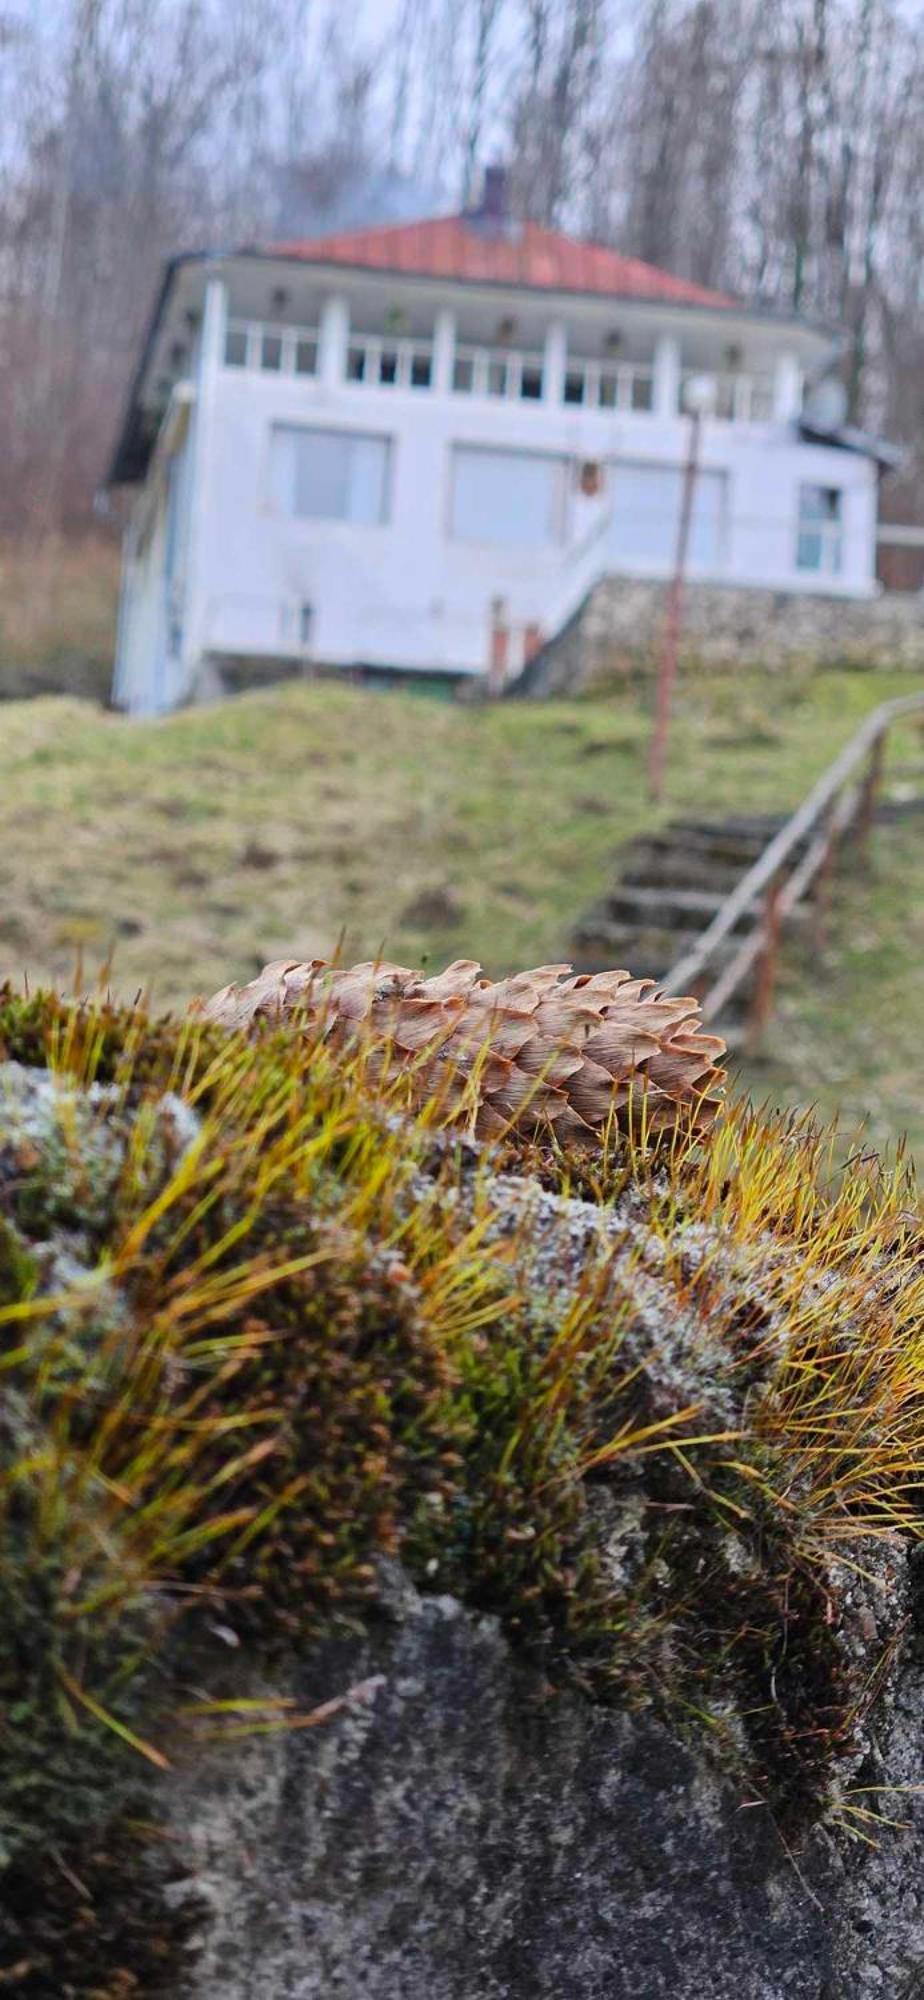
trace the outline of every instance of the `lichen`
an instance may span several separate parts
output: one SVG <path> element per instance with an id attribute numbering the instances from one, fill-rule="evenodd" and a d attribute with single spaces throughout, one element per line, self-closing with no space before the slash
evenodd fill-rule
<path id="1" fill-rule="evenodd" d="M 680 1729 L 701 1731 L 794 1836 L 838 1802 L 867 1755 L 869 1711 L 885 1699 L 903 1625 L 907 1545 L 917 1536 L 924 1455 L 920 1222 L 911 1185 L 862 1158 L 837 1171 L 835 1141 L 804 1120 L 775 1120 L 732 1106 L 708 1136 L 678 1131 L 651 1153 L 630 1140 L 597 1162 L 514 1140 L 492 1152 L 439 1129 L 438 1107 L 411 1111 L 400 1077 L 383 1083 L 373 1063 L 278 1033 L 251 1044 L 198 1023 L 148 1023 L 138 1014 L 0 993 L 0 1665 L 0 1822 L 16 1914 L 0 1932 L 0 1973 L 24 1947 L 23 1869 L 92 1831 L 103 1846 L 189 1722 L 177 1693 L 185 1652 L 214 1628 L 260 1656 L 310 1644 L 330 1621 L 358 1618 L 375 1598 L 384 1558 L 398 1557 L 417 1583 L 495 1612 L 552 1683 L 574 1680 L 601 1701 L 652 1703 Z M 194 1728 L 243 1726 L 204 1697 Z"/>

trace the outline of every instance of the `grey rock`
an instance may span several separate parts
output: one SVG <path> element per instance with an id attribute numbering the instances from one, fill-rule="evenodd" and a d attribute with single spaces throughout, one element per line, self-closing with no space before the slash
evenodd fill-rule
<path id="1" fill-rule="evenodd" d="M 175 1894 L 203 1897 L 207 1909 L 186 2000 L 663 2000 L 914 2000 L 924 1989 L 924 1813 L 913 1792 L 861 1798 L 908 1827 L 880 1828 L 873 1848 L 818 1829 L 796 1851 L 766 1812 L 712 1765 L 704 1749 L 678 1741 L 651 1715 L 609 1711 L 570 1691 L 551 1690 L 512 1653 L 497 1623 L 445 1598 L 421 1598 L 398 1572 L 387 1593 L 389 1610 L 363 1633 L 329 1641 L 286 1684 L 300 1711 L 347 1696 L 320 1725 L 251 1738 L 188 1760 L 168 1780 L 168 1808 L 190 1870 Z M 882 1760 L 884 1784 L 915 1785 L 919 1775 L 924 1672 L 913 1662 L 905 1674 Z"/>

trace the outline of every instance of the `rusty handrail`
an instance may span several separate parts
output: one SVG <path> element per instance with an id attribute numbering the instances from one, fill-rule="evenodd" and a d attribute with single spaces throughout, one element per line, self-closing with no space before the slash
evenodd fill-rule
<path id="1" fill-rule="evenodd" d="M 708 927 L 665 976 L 665 983 L 672 991 L 697 991 L 718 949 L 759 897 L 764 896 L 763 922 L 746 938 L 739 951 L 700 998 L 704 1019 L 713 1020 L 748 976 L 757 959 L 763 961 L 752 1030 L 758 1034 L 770 1011 L 779 929 L 817 875 L 828 868 L 839 838 L 857 820 L 861 842 L 869 833 L 881 769 L 884 740 L 892 726 L 904 716 L 924 709 L 924 692 L 885 702 L 872 711 L 833 764 L 822 774 L 801 805 L 783 825 L 725 899 Z M 815 837 L 788 879 L 781 881 L 781 871 L 810 835 Z M 863 781 L 853 790 L 844 789 L 866 758 L 868 765 Z"/>

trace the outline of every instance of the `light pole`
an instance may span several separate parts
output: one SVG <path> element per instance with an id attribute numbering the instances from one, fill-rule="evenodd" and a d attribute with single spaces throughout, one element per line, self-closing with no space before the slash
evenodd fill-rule
<path id="1" fill-rule="evenodd" d="M 659 803 L 662 796 L 673 687 L 676 676 L 682 613 L 683 593 L 700 450 L 702 420 L 715 408 L 716 386 L 713 377 L 695 374 L 685 385 L 683 400 L 690 419 L 688 446 L 684 468 L 674 569 L 669 588 L 656 686 L 655 717 L 649 752 L 648 773 L 650 796 Z"/>

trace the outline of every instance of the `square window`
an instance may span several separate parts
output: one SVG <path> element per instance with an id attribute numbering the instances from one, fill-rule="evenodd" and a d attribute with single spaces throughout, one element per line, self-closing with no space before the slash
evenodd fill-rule
<path id="1" fill-rule="evenodd" d="M 390 439 L 361 433 L 281 425 L 272 427 L 269 488 L 277 511 L 294 518 L 340 521 L 362 526 L 380 525 L 389 517 Z"/>

